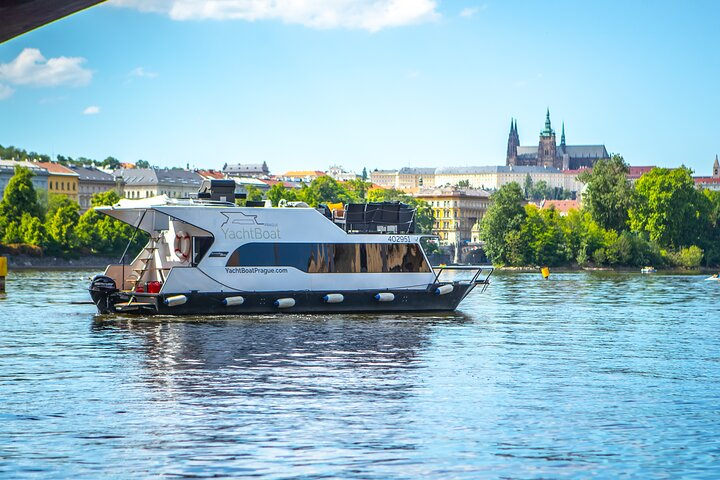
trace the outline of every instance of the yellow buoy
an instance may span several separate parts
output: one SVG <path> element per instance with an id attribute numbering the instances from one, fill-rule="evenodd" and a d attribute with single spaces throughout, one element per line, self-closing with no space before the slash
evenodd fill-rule
<path id="1" fill-rule="evenodd" d="M 5 278 L 7 275 L 7 258 L 5 257 L 0 256 L 0 293 L 5 291 Z"/>
<path id="2" fill-rule="evenodd" d="M 550 274 L 549 268 L 547 267 L 542 267 L 541 270 L 542 275 L 544 279 L 548 279 Z"/>

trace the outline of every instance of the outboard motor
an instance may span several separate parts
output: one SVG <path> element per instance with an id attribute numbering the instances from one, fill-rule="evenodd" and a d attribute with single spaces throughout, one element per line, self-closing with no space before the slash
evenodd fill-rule
<path id="1" fill-rule="evenodd" d="M 114 304 L 110 299 L 112 295 L 119 291 L 114 280 L 112 278 L 105 275 L 96 275 L 92 280 L 89 289 L 93 303 L 97 306 L 99 313 L 104 314 L 113 312 L 112 308 Z"/>

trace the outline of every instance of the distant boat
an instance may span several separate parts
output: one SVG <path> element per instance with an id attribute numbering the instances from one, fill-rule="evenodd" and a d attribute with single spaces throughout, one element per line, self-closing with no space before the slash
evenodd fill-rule
<path id="1" fill-rule="evenodd" d="M 654 267 L 650 266 L 646 266 L 641 269 L 641 273 L 644 274 L 649 274 L 656 273 L 657 271 Z"/>
<path id="2" fill-rule="evenodd" d="M 715 274 L 710 277 L 709 277 L 704 280 L 709 280 L 720 281 L 720 276 L 717 274 Z"/>

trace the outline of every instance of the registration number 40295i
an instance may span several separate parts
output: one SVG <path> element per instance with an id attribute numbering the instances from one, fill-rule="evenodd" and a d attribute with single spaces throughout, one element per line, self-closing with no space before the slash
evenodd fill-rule
<path id="1" fill-rule="evenodd" d="M 391 235 L 388 237 L 388 241 L 394 243 L 410 243 L 412 238 L 408 235 Z"/>

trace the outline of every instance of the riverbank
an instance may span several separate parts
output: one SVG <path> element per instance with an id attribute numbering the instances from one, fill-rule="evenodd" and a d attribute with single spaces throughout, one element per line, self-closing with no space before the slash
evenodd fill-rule
<path id="1" fill-rule="evenodd" d="M 564 266 L 550 267 L 550 273 L 571 273 L 591 271 L 596 272 L 640 273 L 640 268 L 623 266 L 613 267 L 584 267 L 576 265 Z M 670 274 L 713 274 L 718 273 L 718 267 L 700 267 L 692 269 L 677 267 L 667 267 L 669 268 L 656 267 L 657 273 Z M 495 267 L 495 272 L 540 273 L 540 266 L 513 267 L 509 266 L 503 266 L 501 267 Z"/>
<path id="2" fill-rule="evenodd" d="M 95 269 L 104 270 L 108 264 L 117 262 L 117 257 L 99 256 L 90 255 L 72 259 L 59 257 L 49 256 L 13 255 L 8 254 L 4 254 L 8 259 L 8 267 L 10 271 L 17 270 L 31 270 L 35 269 L 50 270 L 70 270 Z"/>

